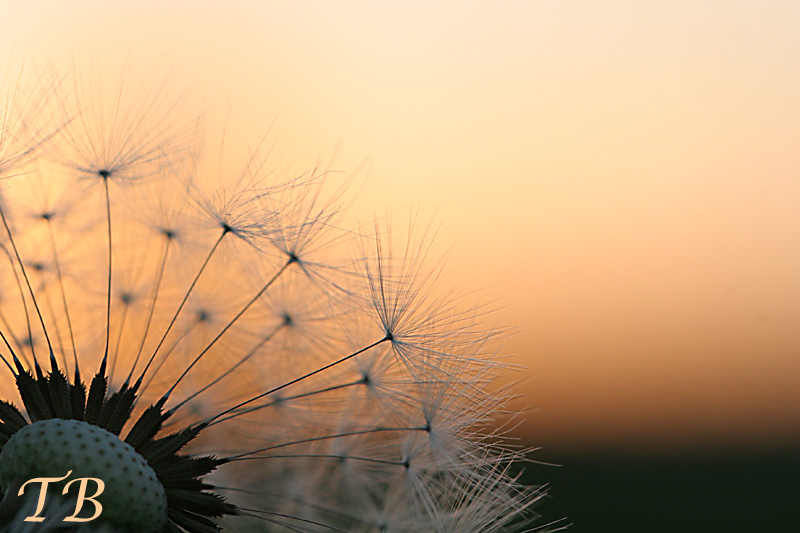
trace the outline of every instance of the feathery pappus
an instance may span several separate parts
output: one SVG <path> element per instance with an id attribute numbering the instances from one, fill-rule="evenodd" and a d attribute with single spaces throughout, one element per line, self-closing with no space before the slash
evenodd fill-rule
<path id="1" fill-rule="evenodd" d="M 543 488 L 521 486 L 512 473 L 525 451 L 511 447 L 494 425 L 511 393 L 493 385 L 500 366 L 496 354 L 502 330 L 482 326 L 486 311 L 462 298 L 436 297 L 436 268 L 429 267 L 429 237 L 397 237 L 380 223 L 371 232 L 346 228 L 340 201 L 325 194 L 325 173 L 314 169 L 300 176 L 277 177 L 258 154 L 225 176 L 211 174 L 191 121 L 183 123 L 159 86 L 134 94 L 121 84 L 110 99 L 85 89 L 80 83 L 47 82 L 45 76 L 29 87 L 6 82 L 0 110 L 0 395 L 0 531 L 247 532 L 251 531 L 460 532 L 529 531 Z M 77 479 L 103 481 L 94 506 L 78 490 Z M 51 478 L 52 487 L 27 482 Z"/>

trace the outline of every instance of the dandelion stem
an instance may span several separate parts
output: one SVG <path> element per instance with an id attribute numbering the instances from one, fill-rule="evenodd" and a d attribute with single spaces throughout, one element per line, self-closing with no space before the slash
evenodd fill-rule
<path id="1" fill-rule="evenodd" d="M 338 438 L 379 433 L 388 432 L 411 431 L 429 431 L 429 426 L 418 426 L 414 427 L 398 427 L 382 428 L 382 427 L 353 431 L 298 440 L 279 444 L 259 449 L 226 458 L 229 462 L 256 454 L 288 446 Z"/>
<path id="2" fill-rule="evenodd" d="M 75 366 L 76 377 L 80 376 L 78 360 L 73 328 L 68 306 L 64 284 L 62 271 L 50 216 L 46 220 L 49 236 L 54 256 L 54 261 L 58 283 L 59 285 L 61 298 L 64 309 L 73 355 L 73 359 Z"/>
<path id="3" fill-rule="evenodd" d="M 121 341 L 128 316 L 130 305 L 126 304 L 123 308 L 122 316 L 121 317 L 114 348 L 112 355 L 111 365 L 108 376 L 109 383 L 113 383 L 113 377 L 115 372 L 116 364 L 118 358 Z"/>
<path id="4" fill-rule="evenodd" d="M 242 414 L 258 409 L 271 406 L 282 402 L 305 398 L 328 392 L 339 390 L 353 386 L 359 385 L 363 385 L 366 383 L 364 379 L 358 379 L 358 380 L 336 385 L 331 385 L 331 386 L 283 398 L 280 400 L 267 403 L 242 412 Z"/>
<path id="5" fill-rule="evenodd" d="M 30 342 L 31 350 L 33 353 L 32 330 L 30 320 L 30 315 L 24 289 L 21 281 L 17 272 L 14 260 L 7 248 L 3 245 L 0 245 L 5 253 L 9 261 L 23 307 L 28 338 Z M 17 346 L 18 350 L 28 366 L 32 366 L 25 353 L 23 347 L 15 335 L 12 338 Z M 12 333 L 12 330 L 3 315 L 2 321 L 9 332 Z"/>
<path id="6" fill-rule="evenodd" d="M 64 365 L 65 371 L 68 375 L 68 368 L 61 331 L 58 325 L 51 296 L 51 292 L 46 289 L 44 280 L 42 280 L 39 286 L 39 293 L 44 295 L 44 302 L 45 308 L 51 319 L 53 324 L 53 328 L 59 353 L 62 355 L 62 361 Z"/>
<path id="7" fill-rule="evenodd" d="M 174 407 L 171 411 L 175 411 L 219 382 L 230 374 L 252 357 L 282 329 L 286 324 L 282 323 L 268 334 L 251 350 L 229 369 L 220 375 L 211 382 L 182 401 Z"/>
<path id="8" fill-rule="evenodd" d="M 0 328 L 0 334 L 3 330 L 10 332 L 13 330 L 1 310 L 0 309 L 0 324 L 2 324 L 2 328 Z M 12 335 L 11 339 L 16 346 L 17 350 L 22 351 L 22 347 L 19 342 L 19 341 L 16 337 Z M 13 350 L 10 351 L 14 354 Z M 8 349 L 11 349 L 10 345 Z"/>
<path id="9" fill-rule="evenodd" d="M 291 531 L 295 531 L 302 533 L 309 530 L 306 528 L 300 529 L 280 521 L 276 520 L 272 520 L 264 516 L 258 516 L 264 514 L 274 516 L 278 516 L 282 518 L 286 518 L 307 524 L 312 524 L 333 531 L 340 531 L 343 533 L 347 533 L 347 530 L 342 529 L 308 519 L 283 513 L 277 513 L 274 511 L 268 511 L 261 509 L 253 509 L 246 507 L 239 507 L 242 514 L 281 526 Z"/>
<path id="10" fill-rule="evenodd" d="M 230 228 L 223 228 L 222 232 L 210 250 L 186 292 L 172 318 L 150 358 L 145 368 L 137 381 L 141 382 L 166 339 L 187 301 L 195 286 L 199 280 L 213 255 L 226 235 L 230 232 Z"/>
<path id="11" fill-rule="evenodd" d="M 183 372 L 175 382 L 165 394 L 165 397 L 169 397 L 170 395 L 181 381 L 196 364 L 216 343 L 244 314 L 269 288 L 296 259 L 293 257 L 286 262 L 262 287 L 248 302 L 226 325 L 201 352 Z"/>
<path id="12" fill-rule="evenodd" d="M 334 515 L 348 520 L 355 521 L 375 527 L 381 527 L 367 521 L 362 517 L 347 513 L 340 510 L 326 507 L 322 505 L 312 503 L 302 499 L 288 496 L 282 492 L 278 493 L 266 491 L 258 491 L 246 490 L 229 486 L 216 485 L 217 489 L 233 492 L 240 492 L 253 495 L 274 498 L 292 502 L 315 510 L 322 511 L 330 515 Z"/>
<path id="13" fill-rule="evenodd" d="M 0 215 L 11 245 L 18 264 L 22 273 L 39 319 L 51 356 L 53 351 L 51 342 L 45 326 L 44 320 L 29 279 L 23 262 L 21 258 L 7 220 L 4 210 L 0 206 Z M 31 335 L 31 350 L 33 354 L 34 362 L 36 358 Z M 29 335 L 30 333 L 30 323 L 29 325 Z"/>
<path id="14" fill-rule="evenodd" d="M 153 290 L 153 296 L 150 301 L 150 307 L 148 312 L 148 316 L 144 331 L 141 336 L 141 342 L 136 356 L 126 379 L 126 383 L 130 381 L 136 366 L 141 356 L 151 324 L 163 276 L 172 239 L 167 237 L 164 251 L 157 275 Z"/>
<path id="15" fill-rule="evenodd" d="M 0 329 L 0 336 L 14 358 L 16 359 L 16 355 L 13 349 L 7 339 L 4 333 Z M 0 353 L 0 357 L 12 373 L 12 375 L 17 376 L 13 368 L 3 355 Z"/>
<path id="16" fill-rule="evenodd" d="M 258 395 L 221 412 L 208 420 L 209 425 L 214 424 L 220 418 L 246 405 L 271 394 L 331 368 L 357 356 L 362 353 L 387 341 L 391 340 L 391 336 L 387 336 L 371 344 L 320 368 Z"/>
<path id="17" fill-rule="evenodd" d="M 322 527 L 328 530 L 343 533 L 347 533 L 347 531 L 319 522 L 294 516 L 282 513 L 256 509 L 240 507 L 240 511 L 255 518 L 260 518 L 276 524 L 281 525 L 295 531 L 304 531 L 304 530 L 294 528 L 285 524 L 259 516 L 258 515 L 264 514 L 293 520 Z"/>
<path id="18" fill-rule="evenodd" d="M 266 403 L 233 413 L 215 422 L 216 423 L 220 423 L 226 420 L 234 418 L 272 406 L 281 403 L 294 400 L 343 389 L 353 386 L 367 384 L 363 378 L 358 380 L 349 382 L 344 384 L 334 385 L 320 389 L 303 393 Z"/>
<path id="19" fill-rule="evenodd" d="M 153 380 L 165 363 L 169 356 L 182 341 L 193 333 L 195 328 L 202 322 L 200 321 L 195 321 L 192 325 L 186 328 L 171 345 L 142 387 L 138 386 L 145 375 L 140 376 L 139 381 L 135 387 L 139 393 L 134 403 L 135 406 L 143 395 L 145 390 L 149 387 Z"/>
<path id="20" fill-rule="evenodd" d="M 394 461 L 383 459 L 346 455 L 328 454 L 288 454 L 284 455 L 269 455 L 244 457 L 236 460 L 240 461 L 266 459 L 310 458 L 320 458 L 342 460 L 346 459 L 394 466 L 404 466 L 407 464 L 402 461 Z"/>
<path id="21" fill-rule="evenodd" d="M 110 199 L 108 181 L 109 175 L 108 171 L 101 170 L 98 173 L 103 179 L 106 212 L 107 232 L 108 256 L 106 312 L 106 337 L 103 364 L 103 368 L 107 361 L 109 351 L 110 335 L 111 292 L 112 284 L 112 239 L 111 216 Z"/>

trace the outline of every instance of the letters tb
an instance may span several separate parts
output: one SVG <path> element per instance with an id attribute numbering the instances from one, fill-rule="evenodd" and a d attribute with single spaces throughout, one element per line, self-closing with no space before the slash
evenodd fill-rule
<path id="1" fill-rule="evenodd" d="M 102 505 L 95 498 L 99 496 L 103 491 L 105 487 L 104 482 L 99 478 L 76 478 L 67 483 L 62 492 L 62 495 L 66 495 L 71 485 L 76 481 L 80 482 L 77 502 L 74 514 L 63 519 L 66 522 L 87 522 L 96 519 L 102 512 Z M 35 513 L 31 516 L 25 518 L 24 521 L 37 522 L 42 522 L 46 518 L 38 515 L 42 512 L 45 502 L 49 483 L 62 481 L 69 477 L 72 472 L 70 469 L 66 475 L 60 478 L 48 478 L 44 477 L 31 479 L 24 483 L 19 489 L 18 496 L 23 496 L 27 484 L 32 483 L 41 483 L 38 501 Z M 77 518 L 86 500 L 94 504 L 95 512 L 90 518 Z M 97 485 L 97 490 L 92 496 L 86 497 L 87 485 L 89 481 L 94 481 Z"/>

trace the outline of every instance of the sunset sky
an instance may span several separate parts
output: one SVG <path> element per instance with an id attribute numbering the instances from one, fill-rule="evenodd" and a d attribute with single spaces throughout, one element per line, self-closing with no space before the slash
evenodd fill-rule
<path id="1" fill-rule="evenodd" d="M 514 374 L 527 396 L 517 407 L 531 406 L 519 434 L 544 447 L 543 460 L 584 449 L 632 452 L 787 447 L 800 441 L 800 150 L 800 4 L 795 1 L 538 1 L 496 2 L 457 1 L 223 2 L 141 0 L 134 2 L 32 0 L 0 3 L 0 72 L 5 75 L 7 60 L 36 70 L 50 63 L 67 72 L 72 64 L 127 65 L 170 78 L 170 85 L 215 116 L 228 117 L 228 142 L 256 145 L 268 130 L 277 166 L 303 170 L 320 159 L 328 168 L 349 172 L 358 191 L 351 214 L 360 220 L 417 209 L 441 222 L 437 249 L 449 250 L 448 273 L 460 291 L 484 288 L 478 298 L 503 306 L 504 323 L 523 327 L 504 347 L 528 370 Z"/>

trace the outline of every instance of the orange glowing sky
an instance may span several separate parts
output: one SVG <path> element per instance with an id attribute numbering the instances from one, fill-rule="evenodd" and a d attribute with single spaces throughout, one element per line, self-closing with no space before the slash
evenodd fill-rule
<path id="1" fill-rule="evenodd" d="M 699 446 L 771 446 L 800 441 L 800 177 L 800 3 L 792 1 L 741 2 L 719 1 L 386 2 L 156 1 L 119 2 L 38 0 L 0 5 L 0 56 L 33 65 L 81 63 L 92 57 L 105 64 L 130 62 L 172 72 L 173 85 L 191 87 L 191 95 L 212 111 L 229 112 L 231 137 L 255 145 L 271 125 L 279 164 L 293 164 L 301 171 L 319 157 L 341 170 L 368 169 L 353 211 L 361 219 L 417 205 L 443 222 L 438 241 L 443 249 L 455 242 L 448 269 L 463 288 L 488 287 L 485 298 L 502 301 L 507 323 L 525 327 L 505 345 L 528 369 L 523 377 L 531 410 L 524 433 L 555 457 L 562 451 L 582 449 L 683 449 Z"/>

